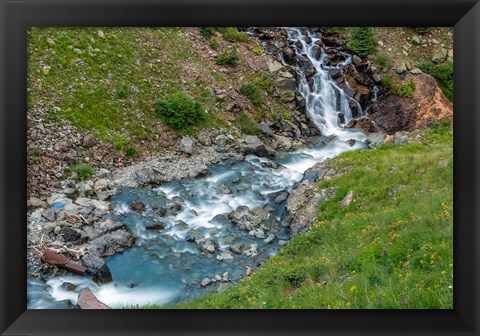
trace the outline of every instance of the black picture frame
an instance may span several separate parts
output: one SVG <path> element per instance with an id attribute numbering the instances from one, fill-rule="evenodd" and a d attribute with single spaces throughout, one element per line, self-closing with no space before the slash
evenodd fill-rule
<path id="1" fill-rule="evenodd" d="M 182 1 L 124 0 L 116 1 L 0 0 L 1 50 L 0 179 L 0 244 L 1 252 L 0 301 L 0 333 L 4 335 L 250 335 L 479 335 L 479 192 L 480 20 L 480 3 L 470 0 L 415 1 L 389 0 L 270 1 L 264 0 L 251 1 L 191 0 Z M 32 26 L 429 26 L 454 26 L 454 228 L 454 309 L 450 310 L 245 310 L 118 310 L 100 311 L 26 310 L 26 70 L 26 29 Z"/>

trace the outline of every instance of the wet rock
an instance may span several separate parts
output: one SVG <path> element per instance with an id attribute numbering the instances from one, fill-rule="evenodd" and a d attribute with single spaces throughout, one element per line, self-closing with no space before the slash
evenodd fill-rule
<path id="1" fill-rule="evenodd" d="M 191 137 L 185 136 L 182 139 L 178 149 L 180 150 L 178 151 L 188 154 L 192 154 L 193 152 L 193 140 Z"/>
<path id="2" fill-rule="evenodd" d="M 83 147 L 88 148 L 90 148 L 94 146 L 96 142 L 95 138 L 90 134 L 87 134 L 83 139 Z"/>
<path id="3" fill-rule="evenodd" d="M 209 253 L 214 253 L 218 246 L 215 242 L 208 238 L 202 246 L 202 250 Z"/>
<path id="4" fill-rule="evenodd" d="M 243 252 L 245 245 L 242 243 L 237 243 L 230 245 L 230 249 L 233 253 L 240 254 Z"/>
<path id="5" fill-rule="evenodd" d="M 159 222 L 160 223 L 154 223 L 145 227 L 146 230 L 163 230 L 165 228 L 164 224 Z"/>
<path id="6" fill-rule="evenodd" d="M 268 235 L 266 239 L 264 239 L 264 242 L 267 244 L 269 244 L 273 242 L 275 238 L 275 235 L 271 233 L 271 234 Z"/>
<path id="7" fill-rule="evenodd" d="M 130 201 L 128 203 L 131 208 L 136 211 L 142 211 L 146 208 L 145 207 L 144 203 L 137 201 Z"/>
<path id="8" fill-rule="evenodd" d="M 203 235 L 197 231 L 193 229 L 191 229 L 187 234 L 186 238 L 185 238 L 187 242 L 198 242 L 204 239 Z"/>
<path id="9" fill-rule="evenodd" d="M 354 128 L 361 129 L 366 132 L 369 133 L 373 133 L 378 131 L 378 128 L 375 124 L 370 118 L 364 116 L 358 119 L 354 119 L 349 121 L 347 125 L 348 128 Z"/>
<path id="10" fill-rule="evenodd" d="M 295 59 L 295 53 L 293 49 L 289 47 L 282 49 L 282 52 L 285 62 L 291 65 L 294 63 Z"/>
<path id="11" fill-rule="evenodd" d="M 69 291 L 74 291 L 76 289 L 76 285 L 72 283 L 68 282 L 63 282 L 65 283 L 62 283 L 61 287 L 66 290 Z"/>
<path id="12" fill-rule="evenodd" d="M 87 273 L 91 274 L 94 281 L 99 284 L 103 284 L 113 281 L 112 276 L 108 267 L 104 260 L 97 255 L 88 251 L 82 258 L 82 262 L 83 266 L 87 268 Z"/>
<path id="13" fill-rule="evenodd" d="M 288 197 L 289 193 L 287 192 L 282 192 L 277 196 L 275 197 L 274 201 L 276 204 L 280 204 L 286 201 Z"/>
<path id="14" fill-rule="evenodd" d="M 331 68 L 327 71 L 329 71 L 329 74 L 332 79 L 336 79 L 340 77 L 342 74 L 341 69 L 337 68 Z"/>
<path id="15" fill-rule="evenodd" d="M 240 146 L 240 150 L 245 154 L 254 154 L 261 157 L 270 157 L 276 154 L 275 150 L 269 146 L 265 144 L 256 136 L 246 135 L 244 138 L 245 142 L 246 143 Z"/>
<path id="16" fill-rule="evenodd" d="M 246 256 L 250 257 L 254 257 L 258 255 L 258 245 L 256 244 L 251 244 L 250 249 L 244 252 Z"/>
<path id="17" fill-rule="evenodd" d="M 77 300 L 77 304 L 76 305 L 78 309 L 110 309 L 110 307 L 104 303 L 98 300 L 91 290 L 88 288 L 82 288 L 79 293 Z"/>
<path id="18" fill-rule="evenodd" d="M 296 55 L 297 64 L 301 69 L 304 73 L 306 78 L 308 79 L 314 75 L 315 71 L 315 69 L 312 63 L 306 58 L 300 55 Z"/>
<path id="19" fill-rule="evenodd" d="M 279 148 L 286 150 L 288 150 L 292 148 L 292 143 L 291 139 L 281 135 L 276 135 L 275 133 L 274 137 L 277 142 Z"/>
<path id="20" fill-rule="evenodd" d="M 231 280 L 229 276 L 229 272 L 224 272 L 222 276 L 222 281 L 226 282 L 230 282 Z"/>
<path id="21" fill-rule="evenodd" d="M 255 230 L 254 234 L 256 238 L 261 239 L 265 239 L 265 234 L 263 230 L 259 229 L 258 229 L 256 230 Z"/>
<path id="22" fill-rule="evenodd" d="M 212 285 L 212 283 L 211 279 L 207 278 L 206 278 L 202 279 L 202 280 L 200 284 L 200 286 L 205 287 L 209 286 L 211 283 Z"/>
<path id="23" fill-rule="evenodd" d="M 230 253 L 226 252 L 222 252 L 221 254 L 216 257 L 216 260 L 220 261 L 227 260 L 232 260 L 233 258 L 233 257 Z"/>

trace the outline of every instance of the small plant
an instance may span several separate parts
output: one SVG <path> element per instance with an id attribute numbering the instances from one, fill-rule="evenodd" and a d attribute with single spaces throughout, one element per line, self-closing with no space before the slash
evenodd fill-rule
<path id="1" fill-rule="evenodd" d="M 367 57 L 370 53 L 374 51 L 376 47 L 376 42 L 373 35 L 373 29 L 370 27 L 361 27 L 353 30 L 352 36 L 348 43 L 348 47 L 350 48 L 360 56 Z"/>
<path id="2" fill-rule="evenodd" d="M 385 54 L 378 54 L 374 57 L 373 62 L 377 67 L 384 69 L 389 69 L 391 66 L 391 61 L 389 57 Z"/>
<path id="3" fill-rule="evenodd" d="M 201 27 L 200 30 L 200 34 L 205 37 L 207 38 L 213 34 L 213 31 L 211 27 Z"/>
<path id="4" fill-rule="evenodd" d="M 163 121 L 167 125 L 177 130 L 186 130 L 193 126 L 197 125 L 202 121 L 206 119 L 206 114 L 199 102 L 193 100 L 183 92 L 178 92 L 165 99 L 156 101 L 155 108 L 157 114 Z"/>
<path id="5" fill-rule="evenodd" d="M 416 32 L 416 33 L 421 34 L 426 34 L 430 32 L 430 28 L 428 27 L 416 27 L 414 28 Z"/>
<path id="6" fill-rule="evenodd" d="M 77 180 L 82 181 L 91 176 L 95 174 L 95 170 L 93 167 L 88 164 L 84 163 L 80 163 L 80 164 L 75 165 L 68 168 L 69 172 L 75 172 L 77 175 Z"/>
<path id="7" fill-rule="evenodd" d="M 215 49 L 217 48 L 219 44 L 217 38 L 214 36 L 213 36 L 210 41 L 210 44 L 211 48 Z"/>
<path id="8" fill-rule="evenodd" d="M 132 147 L 130 147 L 126 149 L 125 154 L 128 157 L 132 157 L 136 156 L 138 152 L 136 148 Z"/>
<path id="9" fill-rule="evenodd" d="M 244 42 L 248 41 L 249 38 L 247 34 L 243 32 L 239 32 L 236 27 L 222 27 L 218 28 L 223 37 L 227 40 L 233 42 Z"/>
<path id="10" fill-rule="evenodd" d="M 32 155 L 36 157 L 40 157 L 41 155 L 41 150 L 38 148 L 33 148 L 32 151 Z"/>
<path id="11" fill-rule="evenodd" d="M 262 49 L 260 47 L 256 47 L 251 50 L 257 55 L 262 55 L 263 53 Z"/>
<path id="12" fill-rule="evenodd" d="M 267 73 L 262 73 L 261 77 L 256 81 L 255 80 L 255 85 L 262 90 L 266 91 L 268 93 L 273 93 L 272 80 L 269 74 Z"/>
<path id="13" fill-rule="evenodd" d="M 238 54 L 237 49 L 234 45 L 224 49 L 217 55 L 216 60 L 216 64 L 223 65 L 227 64 L 229 65 L 236 66 L 238 63 L 239 58 Z"/>
<path id="14" fill-rule="evenodd" d="M 396 92 L 399 96 L 407 98 L 413 98 L 413 96 L 416 86 L 414 81 L 412 80 L 414 79 L 410 79 L 410 80 L 408 83 L 400 85 L 397 89 Z"/>
<path id="15" fill-rule="evenodd" d="M 387 90 L 391 90 L 393 87 L 393 81 L 391 77 L 387 75 L 386 75 L 381 78 L 381 85 L 387 89 Z"/>
<path id="16" fill-rule="evenodd" d="M 242 114 L 239 119 L 240 128 L 243 133 L 251 135 L 259 134 L 261 131 L 259 124 L 255 121 L 250 118 L 246 114 Z"/>
<path id="17" fill-rule="evenodd" d="M 128 92 L 128 88 L 125 86 L 123 85 L 117 89 L 116 93 L 116 97 L 119 99 L 123 99 L 127 97 Z"/>
<path id="18" fill-rule="evenodd" d="M 261 106 L 264 102 L 262 94 L 260 90 L 255 85 L 249 84 L 243 84 L 240 88 L 240 92 L 245 96 L 251 101 L 253 105 L 257 106 Z"/>

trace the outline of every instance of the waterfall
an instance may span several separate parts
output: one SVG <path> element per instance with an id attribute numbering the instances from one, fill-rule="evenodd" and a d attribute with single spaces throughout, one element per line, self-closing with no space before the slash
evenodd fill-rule
<path id="1" fill-rule="evenodd" d="M 306 112 L 311 121 L 316 125 L 323 135 L 330 135 L 338 133 L 348 121 L 352 119 L 352 113 L 349 103 L 351 101 L 355 103 L 360 114 L 363 114 L 360 104 L 355 100 L 347 95 L 330 76 L 329 69 L 338 69 L 346 65 L 351 63 L 351 56 L 348 55 L 347 59 L 336 66 L 327 66 L 325 61 L 328 56 L 324 48 L 319 46 L 316 42 L 322 40 L 306 29 L 307 35 L 302 34 L 302 29 L 298 28 L 287 28 L 288 38 L 297 54 L 308 59 L 316 71 L 312 77 L 312 83 L 310 86 L 304 71 L 299 67 L 297 68 L 298 90 L 305 99 L 306 107 Z M 301 42 L 301 49 L 298 45 L 297 41 Z M 320 47 L 320 54 L 318 52 Z"/>

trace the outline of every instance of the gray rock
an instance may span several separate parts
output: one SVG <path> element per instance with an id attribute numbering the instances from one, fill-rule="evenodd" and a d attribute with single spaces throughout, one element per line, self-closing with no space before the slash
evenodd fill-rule
<path id="1" fill-rule="evenodd" d="M 109 170 L 105 169 L 106 168 L 102 168 L 98 171 L 97 176 L 100 178 L 106 178 L 109 174 L 110 173 Z"/>
<path id="2" fill-rule="evenodd" d="M 273 135 L 273 133 L 270 127 L 266 123 L 262 122 L 260 125 L 260 128 L 263 134 L 265 134 L 269 136 Z"/>
<path id="3" fill-rule="evenodd" d="M 90 134 L 87 134 L 83 139 L 83 147 L 88 148 L 90 148 L 94 146 L 96 142 L 95 138 Z"/>
<path id="4" fill-rule="evenodd" d="M 179 151 L 184 152 L 182 153 L 192 154 L 193 152 L 193 143 L 194 143 L 192 138 L 188 136 L 184 136 L 181 141 L 181 142 L 179 146 Z"/>
<path id="5" fill-rule="evenodd" d="M 105 201 L 100 201 L 87 198 L 77 198 L 75 201 L 76 204 L 85 207 L 90 207 L 98 209 L 105 211 L 109 211 L 110 209 L 110 203 Z"/>
<path id="6" fill-rule="evenodd" d="M 189 230 L 185 239 L 189 242 L 198 242 L 204 239 L 203 235 L 196 230 L 192 229 L 190 231 Z"/>
<path id="7" fill-rule="evenodd" d="M 275 235 L 272 233 L 270 233 L 264 241 L 266 244 L 269 244 L 273 242 L 275 238 Z"/>
<path id="8" fill-rule="evenodd" d="M 200 286 L 205 287 L 209 286 L 212 282 L 209 278 L 206 278 L 202 279 L 202 280 L 200 284 Z"/>
<path id="9" fill-rule="evenodd" d="M 354 65 L 358 65 L 362 64 L 362 59 L 358 56 L 357 55 L 353 55 L 352 60 L 354 64 Z"/>
<path id="10" fill-rule="evenodd" d="M 373 79 L 375 83 L 380 83 L 382 79 L 382 77 L 378 74 L 373 74 L 372 79 Z"/>
<path id="11" fill-rule="evenodd" d="M 353 199 L 353 190 L 349 190 L 346 196 L 339 202 L 342 207 L 346 207 L 351 204 L 351 203 Z"/>
<path id="12" fill-rule="evenodd" d="M 287 192 L 283 192 L 281 193 L 276 197 L 275 197 L 274 201 L 276 204 L 280 204 L 286 201 L 288 197 L 289 193 Z"/>
<path id="13" fill-rule="evenodd" d="M 396 72 L 399 74 L 401 74 L 407 71 L 407 68 L 405 63 L 401 63 L 396 69 Z"/>
<path id="14" fill-rule="evenodd" d="M 415 67 L 411 69 L 410 72 L 410 73 L 415 75 L 419 75 L 423 73 L 422 70 L 416 67 Z"/>
<path id="15" fill-rule="evenodd" d="M 55 211 L 50 209 L 45 209 L 47 210 L 42 211 L 42 217 L 48 221 L 50 222 L 54 222 L 55 220 Z"/>
<path id="16" fill-rule="evenodd" d="M 112 195 L 109 191 L 100 191 L 96 192 L 97 197 L 99 201 L 105 201 L 109 199 Z"/>
<path id="17" fill-rule="evenodd" d="M 214 253 L 217 247 L 217 244 L 213 241 L 211 239 L 207 239 L 203 245 L 202 246 L 202 250 L 207 252 L 210 253 Z"/>
<path id="18" fill-rule="evenodd" d="M 418 36 L 413 36 L 415 37 L 412 37 L 411 41 L 416 44 L 421 44 L 422 42 Z"/>
<path id="19" fill-rule="evenodd" d="M 261 239 L 265 239 L 265 234 L 263 230 L 259 229 L 257 229 L 254 234 L 256 238 Z"/>
<path id="20" fill-rule="evenodd" d="M 436 63 L 440 63 L 446 60 L 448 55 L 448 51 L 444 48 L 442 48 L 433 53 L 431 60 Z"/>
<path id="21" fill-rule="evenodd" d="M 91 274 L 93 279 L 96 283 L 101 284 L 107 283 L 113 281 L 112 276 L 109 269 L 104 260 L 97 255 L 88 251 L 82 258 L 82 262 L 83 266 L 87 268 L 87 273 Z"/>
<path id="22" fill-rule="evenodd" d="M 217 292 L 221 293 L 222 292 L 226 290 L 227 289 L 233 285 L 229 283 L 221 283 L 217 289 Z"/>
<path id="23" fill-rule="evenodd" d="M 233 258 L 233 257 L 230 253 L 226 252 L 223 252 L 215 258 L 219 261 L 228 260 L 232 260 Z"/>
<path id="24" fill-rule="evenodd" d="M 244 248 L 244 244 L 242 243 L 236 243 L 231 245 L 230 244 L 230 249 L 233 253 L 240 254 L 243 252 Z"/>
<path id="25" fill-rule="evenodd" d="M 39 199 L 35 197 L 31 197 L 27 203 L 27 207 L 31 209 L 40 208 L 45 208 L 47 207 L 47 203 L 46 202 Z"/>
<path id="26" fill-rule="evenodd" d="M 95 191 L 105 190 L 108 186 L 109 184 L 109 180 L 105 179 L 100 179 L 95 182 L 94 187 Z"/>
<path id="27" fill-rule="evenodd" d="M 229 276 L 229 272 L 224 272 L 222 277 L 222 281 L 227 282 L 231 281 L 230 277 Z"/>
<path id="28" fill-rule="evenodd" d="M 215 138 L 214 142 L 216 145 L 221 146 L 225 146 L 228 142 L 228 138 L 224 135 L 219 135 Z"/>
<path id="29" fill-rule="evenodd" d="M 90 247 L 89 251 L 94 251 L 98 255 L 102 257 L 110 256 L 118 252 L 122 252 L 129 247 L 133 245 L 135 239 L 129 231 L 123 230 L 121 229 L 108 233 L 93 240 Z"/>
<path id="30" fill-rule="evenodd" d="M 70 198 L 74 198 L 77 197 L 79 192 L 78 191 L 76 188 L 67 188 L 63 190 L 63 191 L 66 196 Z"/>

